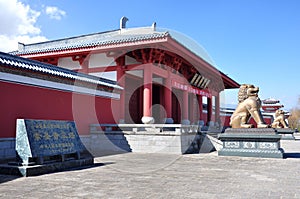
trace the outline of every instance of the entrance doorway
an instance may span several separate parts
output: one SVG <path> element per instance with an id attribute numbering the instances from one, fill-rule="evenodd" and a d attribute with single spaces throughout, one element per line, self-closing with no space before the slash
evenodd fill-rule
<path id="1" fill-rule="evenodd" d="M 125 81 L 125 93 L 126 91 L 125 100 L 125 122 L 129 124 L 131 123 L 140 124 L 142 123 L 141 120 L 143 113 L 142 105 L 143 99 L 142 91 L 143 87 L 141 82 L 142 81 L 137 78 L 133 78 L 127 77 Z"/>
<path id="2" fill-rule="evenodd" d="M 182 95 L 182 91 L 181 91 L 177 89 L 172 89 L 172 117 L 174 121 L 175 124 L 180 124 L 181 122 L 181 109 Z"/>
<path id="3" fill-rule="evenodd" d="M 157 123 L 163 123 L 163 119 L 166 118 L 166 114 L 165 110 L 163 106 L 163 88 L 161 85 L 157 84 L 153 84 L 152 87 L 152 116 L 154 119 L 156 124 Z"/>

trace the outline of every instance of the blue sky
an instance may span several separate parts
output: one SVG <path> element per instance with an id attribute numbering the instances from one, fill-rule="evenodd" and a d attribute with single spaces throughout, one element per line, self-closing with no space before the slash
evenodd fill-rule
<path id="1" fill-rule="evenodd" d="M 280 100 L 287 110 L 297 105 L 298 98 L 300 94 L 298 79 L 300 72 L 300 1 L 296 0 L 194 0 L 187 1 L 155 0 L 150 1 L 132 0 L 97 1 L 85 0 L 21 0 L 23 7 L 29 6 L 28 19 L 28 30 L 25 34 L 20 32 L 12 38 L 7 32 L 11 27 L 14 21 L 9 19 L 11 24 L 0 22 L 0 42 L 1 34 L 13 41 L 24 39 L 24 42 L 29 41 L 49 40 L 116 29 L 119 27 L 119 21 L 122 16 L 129 18 L 127 25 L 129 27 L 149 26 L 155 21 L 158 27 L 173 29 L 192 38 L 200 45 L 204 47 L 219 69 L 240 83 L 249 83 L 260 87 L 259 95 L 261 99 L 272 97 Z M 230 104 L 236 103 L 237 90 L 226 92 L 225 103 Z M 7 0 L 0 0 L 0 7 L 5 6 Z M 16 0 L 9 1 L 18 4 Z"/>

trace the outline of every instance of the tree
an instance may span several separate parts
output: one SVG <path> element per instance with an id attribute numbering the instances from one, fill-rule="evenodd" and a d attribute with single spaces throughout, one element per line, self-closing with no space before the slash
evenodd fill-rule
<path id="1" fill-rule="evenodd" d="M 298 108 L 294 108 L 290 111 L 290 115 L 288 119 L 289 125 L 290 128 L 294 129 L 298 128 L 296 129 L 300 130 L 300 109 Z"/>
<path id="2" fill-rule="evenodd" d="M 300 110 L 299 106 L 297 107 L 295 107 L 291 109 L 289 119 L 288 117 L 289 127 L 293 129 L 298 129 L 300 132 Z M 298 100 L 298 105 L 300 105 L 300 96 Z"/>

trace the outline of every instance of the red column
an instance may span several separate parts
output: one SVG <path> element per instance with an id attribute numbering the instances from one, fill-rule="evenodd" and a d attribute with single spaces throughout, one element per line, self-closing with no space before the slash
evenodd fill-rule
<path id="1" fill-rule="evenodd" d="M 199 120 L 202 120 L 202 118 L 203 106 L 202 95 L 198 95 L 197 98 L 198 96 L 198 102 L 199 108 L 198 106 L 199 110 Z"/>
<path id="2" fill-rule="evenodd" d="M 195 114 L 194 110 L 195 106 L 195 95 L 193 94 L 189 94 L 189 100 L 188 98 L 189 102 L 188 106 L 189 114 L 189 119 L 191 123 L 194 123 L 195 121 Z"/>
<path id="3" fill-rule="evenodd" d="M 165 107 L 166 115 L 165 123 L 169 124 L 173 124 L 174 122 L 173 118 L 172 117 L 172 85 L 170 76 L 170 72 L 168 72 L 168 79 L 167 77 L 165 81 L 164 94 L 164 103 Z"/>
<path id="4" fill-rule="evenodd" d="M 82 69 L 80 69 L 80 72 L 83 73 L 88 74 L 89 65 L 89 60 L 87 58 L 85 59 L 81 62 L 80 61 Z"/>
<path id="5" fill-rule="evenodd" d="M 188 111 L 189 105 L 188 106 L 189 100 L 189 98 L 188 91 L 183 91 L 183 98 L 182 103 L 183 111 L 182 109 L 183 113 L 183 118 L 181 122 L 182 124 L 189 125 L 190 123 L 188 116 L 189 116 L 189 109 Z"/>
<path id="6" fill-rule="evenodd" d="M 207 122 L 208 124 L 211 120 L 212 112 L 212 99 L 211 98 L 207 98 Z"/>
<path id="7" fill-rule="evenodd" d="M 219 92 L 216 97 L 215 95 L 215 122 L 218 122 L 220 125 L 220 120 L 221 122 L 220 117 L 220 99 Z"/>
<path id="8" fill-rule="evenodd" d="M 152 117 L 152 113 L 151 109 L 152 105 L 152 76 L 151 65 L 145 65 L 144 70 L 144 80 L 143 99 L 143 114 L 142 121 L 145 125 L 146 124 L 154 123 L 154 118 Z"/>
<path id="9" fill-rule="evenodd" d="M 216 113 L 215 111 L 215 116 L 216 120 L 214 121 L 218 122 L 218 125 L 221 125 L 222 121 L 221 123 L 220 108 L 220 93 L 218 93 L 216 97 L 215 107 Z"/>
<path id="10" fill-rule="evenodd" d="M 77 71 L 83 73 L 88 74 L 89 70 L 89 58 L 91 57 L 83 55 L 79 55 L 77 56 L 73 56 L 72 59 L 74 61 L 78 61 L 81 67 L 82 68 Z"/>
<path id="11" fill-rule="evenodd" d="M 124 66 L 118 66 L 117 69 L 117 79 L 118 85 L 124 88 L 124 90 L 122 90 L 120 94 L 119 109 L 119 123 L 125 123 L 125 71 L 121 68 Z"/>

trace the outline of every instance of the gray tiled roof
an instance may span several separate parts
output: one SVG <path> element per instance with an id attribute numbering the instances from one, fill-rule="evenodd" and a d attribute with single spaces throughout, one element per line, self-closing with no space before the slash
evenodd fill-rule
<path id="1" fill-rule="evenodd" d="M 151 27 L 140 27 L 136 28 L 130 28 L 114 30 L 110 31 L 91 34 L 84 35 L 56 40 L 49 41 L 38 43 L 31 44 L 27 44 L 23 45 L 20 49 L 11 53 L 11 54 L 18 55 L 36 53 L 44 53 L 56 51 L 82 48 L 102 46 L 117 44 L 128 43 L 142 41 L 152 40 L 170 37 L 175 40 L 179 43 L 184 46 L 192 52 L 213 66 L 215 66 L 215 64 L 210 57 L 206 51 L 201 46 L 191 39 L 183 34 L 172 30 L 159 28 L 155 30 Z"/>
<path id="2" fill-rule="evenodd" d="M 162 38 L 167 36 L 168 32 L 147 31 L 143 31 L 139 30 L 140 31 L 127 31 L 121 32 L 121 30 L 117 30 L 105 32 L 91 34 L 57 40 L 42 42 L 41 43 L 29 44 L 24 45 L 23 48 L 13 52 L 10 54 L 17 54 L 15 55 L 24 54 L 37 53 L 63 50 L 90 47 L 99 46 L 103 46 L 107 45 L 124 43 L 140 41 L 154 39 Z"/>
<path id="3" fill-rule="evenodd" d="M 56 76 L 70 79 L 82 81 L 94 84 L 111 87 L 114 88 L 123 89 L 117 85 L 115 81 L 110 80 L 102 78 L 98 78 L 93 76 L 81 73 L 78 73 L 74 71 L 67 69 L 48 64 L 28 59 L 12 55 L 6 53 L 0 52 L 0 65 L 3 65 L 15 68 L 18 68 L 26 70 L 44 73 L 48 75 Z"/>
<path id="4" fill-rule="evenodd" d="M 189 51 L 199 57 L 205 61 L 214 68 L 217 68 L 217 66 L 203 47 L 196 42 L 192 39 L 185 35 L 179 32 L 174 31 L 174 30 L 150 27 L 139 27 L 135 28 L 128 28 L 120 29 L 104 32 L 90 34 L 73 37 L 66 38 L 38 43 L 28 44 L 19 44 L 19 50 L 10 53 L 16 55 L 21 55 L 41 53 L 49 53 L 57 51 L 66 50 L 66 51 L 75 49 L 100 47 L 104 46 L 117 45 L 131 46 L 130 45 L 145 41 L 154 42 L 155 44 L 155 40 L 164 41 L 173 40 L 184 47 Z M 230 83 L 226 86 L 229 88 L 236 88 L 240 86 L 235 81 L 228 77 L 226 82 Z M 219 71 L 224 78 L 228 76 Z M 92 78 L 86 77 L 89 79 L 93 79 L 92 81 L 98 81 Z M 80 74 L 77 78 L 81 78 Z M 105 79 L 102 83 L 103 82 L 107 82 Z M 51 66 L 52 69 L 55 66 Z"/>

